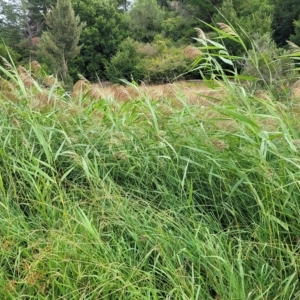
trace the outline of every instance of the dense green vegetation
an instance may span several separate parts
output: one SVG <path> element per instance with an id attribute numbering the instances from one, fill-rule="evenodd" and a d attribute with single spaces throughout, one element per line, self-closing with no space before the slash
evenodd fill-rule
<path id="1" fill-rule="evenodd" d="M 300 299 L 300 207 L 299 203 L 300 191 L 300 104 L 299 58 L 300 54 L 300 1 L 242 0 L 191 0 L 172 2 L 161 0 L 137 0 L 132 4 L 126 0 L 73 0 L 45 1 L 29 0 L 8 2 L 0 0 L 0 57 L 0 232 L 0 299 L 284 299 Z M 179 78 L 202 79 L 204 83 L 169 84 L 154 88 L 156 95 L 137 83 L 167 83 Z M 101 86 L 105 80 L 125 85 Z"/>
<path id="2" fill-rule="evenodd" d="M 298 53 L 282 53 L 276 57 L 276 63 L 290 68 L 284 72 L 275 68 L 259 44 L 251 41 L 246 45 L 234 29 L 224 24 L 219 24 L 221 29 L 213 28 L 216 38 L 208 39 L 200 28 L 194 46 L 185 50 L 190 56 L 196 55 L 194 66 L 214 92 L 201 95 L 203 103 L 191 103 L 187 90 L 179 90 L 175 93 L 162 95 L 159 100 L 155 100 L 134 83 L 127 83 L 134 96 L 130 96 L 122 86 L 117 87 L 130 101 L 118 101 L 112 96 L 102 97 L 84 77 L 74 86 L 72 94 L 66 92 L 54 77 L 47 77 L 39 64 L 33 62 L 28 70 L 4 59 L 0 84 L 0 128 L 1 132 L 0 167 L 0 299 L 251 299 L 296 299 L 300 298 L 299 266 L 300 168 L 299 145 L 300 138 L 299 81 L 290 89 L 285 86 L 288 74 L 296 74 Z M 220 41 L 228 38 L 242 49 L 248 56 L 232 56 Z M 242 61 L 251 62 L 251 72 L 256 78 L 240 74 L 239 68 Z M 121 46 L 128 50 L 133 41 L 129 40 Z"/>
<path id="3" fill-rule="evenodd" d="M 212 38 L 214 34 L 210 27 L 220 22 L 232 25 L 245 42 L 247 49 L 251 49 L 250 37 L 256 43 L 266 40 L 264 45 L 273 44 L 266 51 L 266 55 L 272 58 L 274 49 L 277 54 L 284 51 L 281 47 L 287 48 L 287 39 L 300 46 L 299 32 L 300 28 L 300 2 L 296 0 L 283 1 L 263 0 L 184 0 L 177 1 L 155 0 L 99 0 L 53 0 L 41 1 L 33 0 L 11 1 L 0 0 L 0 54 L 5 45 L 10 48 L 10 53 L 19 64 L 26 65 L 33 60 L 37 60 L 47 70 L 60 78 L 64 77 L 65 86 L 70 88 L 72 81 L 77 81 L 79 73 L 92 82 L 105 81 L 120 82 L 120 79 L 132 79 L 136 82 L 156 83 L 171 82 L 188 70 L 192 62 L 189 58 L 182 55 L 182 50 L 195 43 L 196 27 L 200 27 Z M 224 43 L 231 54 L 240 56 L 247 55 L 243 47 L 228 40 Z M 63 8 L 59 14 L 61 5 L 72 6 L 68 15 L 64 14 L 67 10 Z M 196 72 L 187 77 L 198 79 L 202 77 Z M 243 71 L 243 65 L 240 65 L 239 71 Z"/>

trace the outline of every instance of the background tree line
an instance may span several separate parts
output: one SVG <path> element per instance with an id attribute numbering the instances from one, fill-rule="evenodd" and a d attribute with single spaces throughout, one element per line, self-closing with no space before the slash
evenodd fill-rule
<path id="1" fill-rule="evenodd" d="M 192 0 L 171 1 L 165 0 L 136 0 L 132 2 L 125 0 L 43 0 L 16 0 L 8 2 L 0 0 L 0 34 L 1 38 L 0 55 L 7 57 L 6 46 L 14 60 L 25 65 L 31 60 L 38 60 L 47 72 L 55 74 L 65 81 L 76 80 L 78 72 L 91 81 L 102 80 L 117 81 L 121 78 L 139 80 L 150 82 L 166 82 L 187 71 L 191 63 L 191 57 L 183 55 L 183 48 L 196 42 L 192 38 L 196 36 L 195 27 L 200 27 L 209 34 L 209 26 L 201 22 L 214 25 L 218 22 L 230 23 L 246 42 L 249 35 L 260 44 L 263 52 L 269 53 L 272 60 L 271 52 L 285 51 L 280 49 L 286 47 L 286 41 L 290 40 L 300 46 L 300 2 L 296 0 Z M 228 40 L 226 45 L 232 54 L 242 54 L 242 50 Z M 200 76 L 195 73 L 187 76 L 194 77 Z"/>

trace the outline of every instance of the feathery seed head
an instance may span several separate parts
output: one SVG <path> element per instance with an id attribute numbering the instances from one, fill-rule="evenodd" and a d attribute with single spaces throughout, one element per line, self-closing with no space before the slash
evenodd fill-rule
<path id="1" fill-rule="evenodd" d="M 202 51 L 197 48 L 193 46 L 188 46 L 184 48 L 183 52 L 184 56 L 190 59 L 194 59 L 202 55 Z"/>
<path id="2" fill-rule="evenodd" d="M 196 30 L 198 38 L 200 39 L 207 40 L 207 38 L 205 34 L 202 29 L 198 28 L 193 28 Z"/>
<path id="3" fill-rule="evenodd" d="M 220 27 L 220 29 L 226 33 L 228 33 L 228 34 L 233 36 L 237 36 L 237 35 L 233 29 L 228 25 L 224 23 L 219 22 L 219 23 L 216 24 Z"/>

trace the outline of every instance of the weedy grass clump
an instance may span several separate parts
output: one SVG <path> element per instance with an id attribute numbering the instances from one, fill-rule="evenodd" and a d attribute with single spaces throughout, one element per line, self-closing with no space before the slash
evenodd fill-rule
<path id="1" fill-rule="evenodd" d="M 19 88 L 10 91 L 14 96 L 14 100 L 7 96 L 5 88 L 0 90 L 0 198 L 0 299 L 7 299 L 222 299 L 299 299 L 300 205 L 299 109 L 296 101 L 288 98 L 280 100 L 274 89 L 256 91 L 244 84 L 245 76 L 240 76 L 234 69 L 235 58 L 230 56 L 222 44 L 215 40 L 199 38 L 201 57 L 196 59 L 195 66 L 203 75 L 210 87 L 223 89 L 223 94 L 203 93 L 208 105 L 191 102 L 184 89 L 175 92 L 173 85 L 165 88 L 172 96 L 155 99 L 135 85 L 128 83 L 129 87 L 115 87 L 116 93 L 136 90 L 135 97 L 128 101 L 118 101 L 112 96 L 91 96 L 77 85 L 75 98 L 65 92 L 54 80 L 47 94 L 43 82 L 34 79 L 28 88 L 15 67 L 10 70 L 0 67 L 7 81 L 4 85 L 11 84 Z M 37 105 L 39 93 L 56 100 L 47 105 Z M 221 36 L 241 41 L 229 31 L 217 30 Z M 219 60 L 230 66 L 226 73 Z"/>

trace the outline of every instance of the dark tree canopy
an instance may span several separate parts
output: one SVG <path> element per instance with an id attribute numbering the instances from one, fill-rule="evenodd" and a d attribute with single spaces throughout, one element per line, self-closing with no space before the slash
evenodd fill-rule
<path id="1" fill-rule="evenodd" d="M 87 25 L 81 35 L 80 41 L 83 45 L 80 56 L 77 57 L 72 65 L 72 70 L 83 75 L 87 78 L 93 80 L 105 78 L 105 67 L 111 57 L 117 52 L 119 45 L 123 39 L 129 35 L 128 28 L 127 18 L 125 14 L 119 11 L 117 2 L 102 0 L 73 0 L 73 6 L 76 14 L 80 15 L 81 20 L 86 22 Z"/>
<path id="2" fill-rule="evenodd" d="M 272 29 L 274 30 L 273 35 L 274 40 L 278 46 L 284 46 L 291 35 L 294 35 L 295 33 L 294 21 L 298 19 L 300 12 L 300 0 L 286 0 L 282 1 L 276 0 L 274 4 L 275 4 L 274 17 L 273 16 Z"/>
<path id="3" fill-rule="evenodd" d="M 213 15 L 217 12 L 218 6 L 219 8 L 222 4 L 223 0 L 183 0 L 182 3 L 183 8 L 185 8 L 190 16 L 190 17 L 194 17 L 206 22 L 211 22 Z"/>
<path id="4" fill-rule="evenodd" d="M 295 32 L 296 33 L 290 36 L 290 41 L 291 41 L 297 45 L 299 48 L 300 46 L 300 13 L 298 19 L 294 21 Z"/>
<path id="5" fill-rule="evenodd" d="M 26 9 L 28 12 L 28 16 L 29 22 L 31 27 L 35 29 L 35 35 L 40 35 L 43 28 L 44 30 L 45 28 L 45 17 L 48 9 L 52 8 L 51 7 L 56 5 L 57 1 L 55 0 L 42 0 L 44 1 L 36 0 L 27 0 L 23 2 L 26 4 Z"/>

